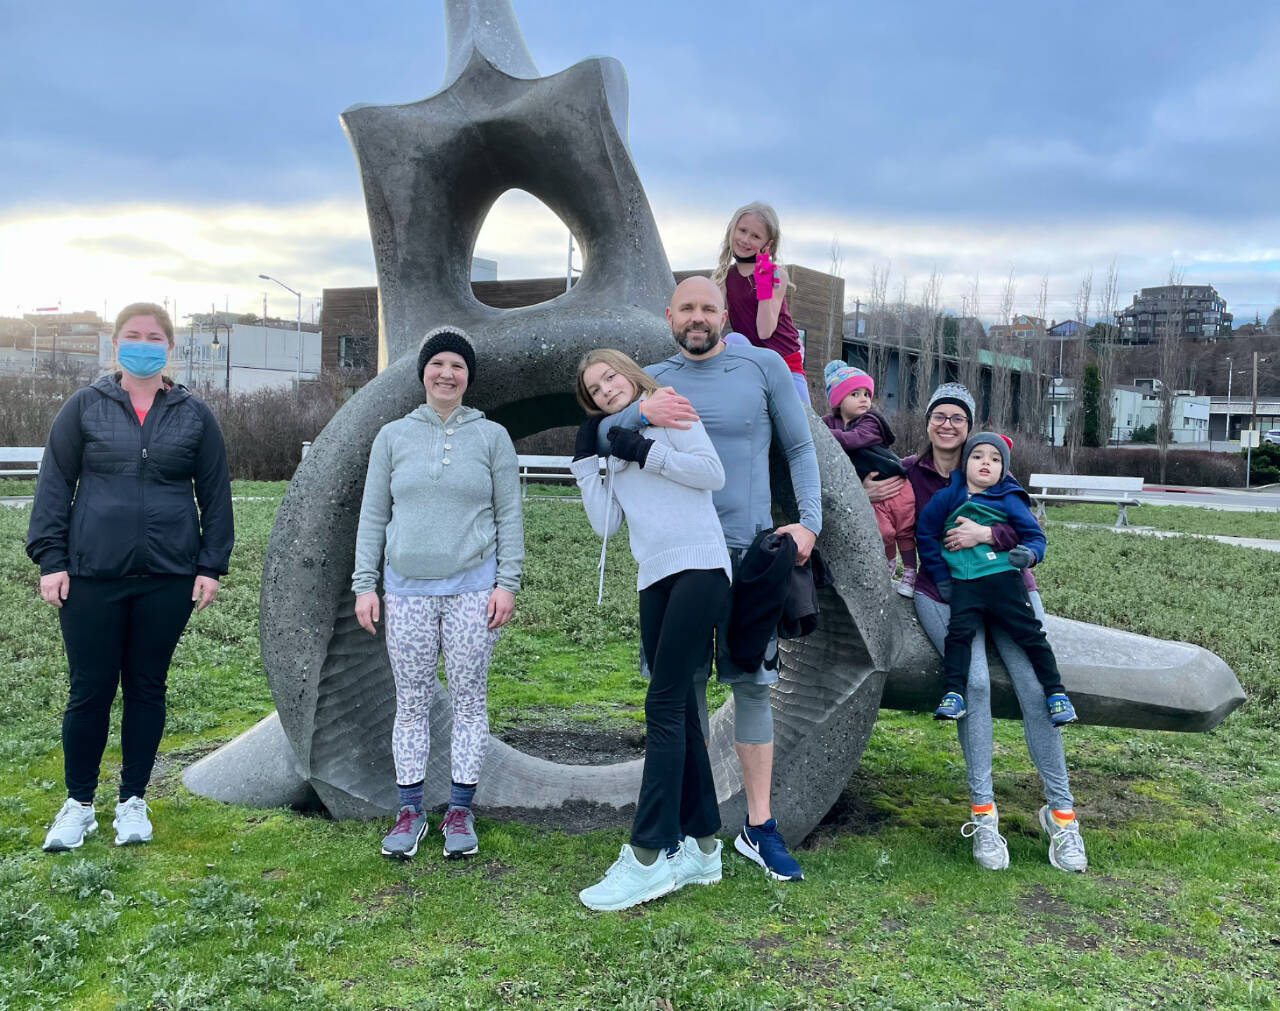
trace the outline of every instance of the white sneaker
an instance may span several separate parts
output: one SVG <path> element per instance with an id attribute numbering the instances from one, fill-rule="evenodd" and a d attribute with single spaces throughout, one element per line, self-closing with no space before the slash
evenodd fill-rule
<path id="1" fill-rule="evenodd" d="M 149 807 L 141 797 L 134 796 L 116 805 L 113 826 L 116 832 L 115 845 L 121 846 L 133 843 L 152 841 L 152 825 L 148 818 Z"/>
<path id="2" fill-rule="evenodd" d="M 623 844 L 618 858 L 598 883 L 581 891 L 578 898 L 590 909 L 601 911 L 621 910 L 657 898 L 675 890 L 676 884 L 671 861 L 660 853 L 651 866 L 641 865 L 629 844 Z"/>
<path id="3" fill-rule="evenodd" d="M 78 848 L 83 844 L 84 838 L 97 830 L 95 811 L 93 805 L 84 805 L 69 796 L 60 809 L 44 840 L 42 847 L 44 851 L 62 851 Z"/>
<path id="4" fill-rule="evenodd" d="M 972 851 L 974 859 L 982 868 L 990 870 L 1000 870 L 1007 869 L 1009 865 L 1009 856 L 1006 839 L 998 832 L 998 813 L 993 804 L 992 812 L 980 814 L 973 813 L 970 820 L 961 827 L 962 837 L 973 839 Z"/>
<path id="5" fill-rule="evenodd" d="M 696 839 L 686 835 L 673 856 L 667 858 L 674 874 L 676 890 L 687 884 L 698 884 L 707 885 L 720 882 L 722 878 L 722 842 L 717 838 L 714 851 L 709 854 L 703 853 Z"/>

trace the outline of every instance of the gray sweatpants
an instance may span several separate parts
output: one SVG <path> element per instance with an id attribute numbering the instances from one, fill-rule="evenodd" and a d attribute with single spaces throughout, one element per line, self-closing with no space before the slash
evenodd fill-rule
<path id="1" fill-rule="evenodd" d="M 1024 735 L 1030 756 L 1040 775 L 1046 800 L 1053 809 L 1072 810 L 1073 806 L 1060 730 L 1050 723 L 1043 691 L 1027 656 L 1002 630 L 994 629 L 990 634 L 1011 679 L 1023 716 Z M 984 804 L 994 801 L 992 777 L 993 739 L 990 678 L 986 652 L 986 636 L 976 635 L 973 642 L 965 700 L 967 715 L 957 721 L 957 731 L 966 766 L 966 773 L 972 804 Z M 949 606 L 918 593 L 914 598 L 921 625 L 938 652 L 942 654 L 950 615 Z M 1038 591 L 1029 594 L 1036 616 L 1043 622 L 1045 613 Z"/>

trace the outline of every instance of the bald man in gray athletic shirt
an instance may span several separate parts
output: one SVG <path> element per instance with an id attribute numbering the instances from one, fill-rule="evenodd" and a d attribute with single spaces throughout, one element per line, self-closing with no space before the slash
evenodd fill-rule
<path id="1" fill-rule="evenodd" d="M 725 485 L 712 496 L 735 567 L 759 530 L 772 527 L 769 448 L 776 438 L 788 464 L 800 513 L 799 522 L 777 527 L 777 533 L 790 533 L 798 546 L 797 564 L 807 560 L 822 526 L 819 471 L 805 412 L 785 363 L 774 351 L 724 342 L 720 336 L 728 317 L 720 291 L 707 277 L 690 277 L 677 286 L 666 312 L 679 353 L 646 369 L 663 387 L 649 398 L 601 421 L 598 446 L 601 456 L 609 453 L 608 431 L 616 426 L 636 430 L 648 425 L 687 428 L 692 420 L 701 420 L 725 469 Z M 777 681 L 776 664 L 746 673 L 733 665 L 717 636 L 716 677 L 732 687 L 735 703 L 735 750 L 739 758 L 747 801 L 747 821 L 734 843 L 737 850 L 760 865 L 776 880 L 802 879 L 801 868 L 788 851 L 770 810 L 774 736 L 768 686 Z"/>

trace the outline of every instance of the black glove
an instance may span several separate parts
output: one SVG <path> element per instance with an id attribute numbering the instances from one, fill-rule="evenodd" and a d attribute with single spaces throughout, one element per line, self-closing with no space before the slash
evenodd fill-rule
<path id="1" fill-rule="evenodd" d="M 950 603 L 952 598 L 952 582 L 951 578 L 947 577 L 936 582 L 936 587 L 943 602 Z"/>
<path id="2" fill-rule="evenodd" d="M 1009 563 L 1018 569 L 1022 570 L 1034 565 L 1036 561 L 1035 553 L 1029 548 L 1024 545 L 1019 544 L 1013 548 L 1008 553 L 1008 557 Z"/>
<path id="3" fill-rule="evenodd" d="M 637 432 L 615 426 L 608 433 L 607 437 L 611 446 L 611 455 L 619 459 L 635 461 L 643 467 L 653 443 L 652 439 L 645 438 Z"/>
<path id="4" fill-rule="evenodd" d="M 605 415 L 590 415 L 580 426 L 575 439 L 574 452 L 574 461 L 598 455 L 597 446 L 598 429 Z"/>

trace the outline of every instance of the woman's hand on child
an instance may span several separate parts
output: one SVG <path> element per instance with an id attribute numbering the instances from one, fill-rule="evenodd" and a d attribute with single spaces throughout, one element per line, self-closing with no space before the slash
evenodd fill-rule
<path id="1" fill-rule="evenodd" d="M 514 608 L 514 596 L 512 592 L 502 587 L 495 587 L 490 596 L 486 607 L 487 627 L 491 630 L 498 629 L 507 623 L 512 617 Z"/>
<path id="2" fill-rule="evenodd" d="M 873 504 L 890 499 L 900 492 L 906 479 L 900 476 L 886 478 L 881 481 L 879 472 L 873 470 L 863 479 L 862 483 L 868 499 Z"/>
<path id="3" fill-rule="evenodd" d="M 979 544 L 992 543 L 992 535 L 990 527 L 978 523 L 968 517 L 960 516 L 951 528 L 946 531 L 943 540 L 944 549 L 952 551 L 961 550 L 973 547 Z"/>
<path id="4" fill-rule="evenodd" d="M 375 623 L 379 620 L 380 614 L 379 603 L 377 593 L 373 591 L 357 594 L 355 600 L 355 615 L 359 624 L 367 631 L 372 634 L 376 634 Z"/>

